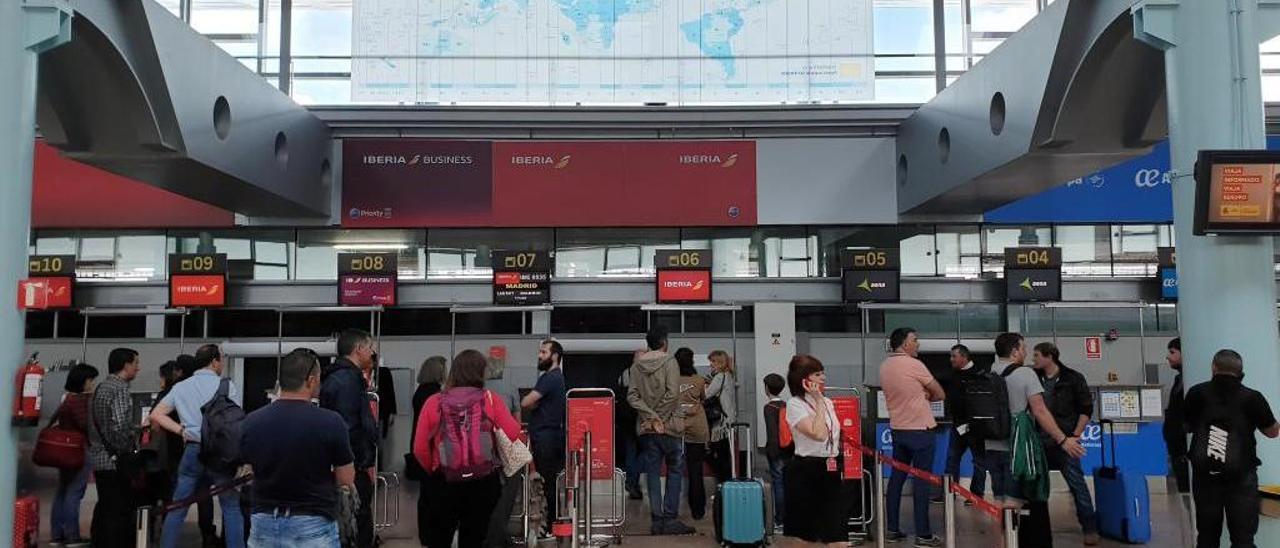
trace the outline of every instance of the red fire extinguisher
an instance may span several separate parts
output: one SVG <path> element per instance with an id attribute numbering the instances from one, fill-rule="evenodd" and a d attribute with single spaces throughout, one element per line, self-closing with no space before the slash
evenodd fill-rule
<path id="1" fill-rule="evenodd" d="M 16 426 L 34 426 L 38 424 L 41 408 L 43 383 L 46 372 L 44 368 L 39 364 L 38 352 L 33 354 L 23 367 L 19 368 L 16 380 L 16 396 L 14 402 L 12 424 Z"/>

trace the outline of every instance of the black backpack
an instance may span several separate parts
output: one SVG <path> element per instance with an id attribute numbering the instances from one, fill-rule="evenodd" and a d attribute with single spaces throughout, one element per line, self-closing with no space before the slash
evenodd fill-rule
<path id="1" fill-rule="evenodd" d="M 230 379 L 223 378 L 214 396 L 201 407 L 202 420 L 199 459 L 206 468 L 221 472 L 232 472 L 243 462 L 240 451 L 243 421 L 246 415 L 243 409 L 229 397 Z"/>
<path id="2" fill-rule="evenodd" d="M 1226 401 L 1215 389 L 1204 390 L 1205 398 L 1205 405 L 1203 417 L 1195 427 L 1188 459 L 1196 471 L 1201 474 L 1237 476 L 1253 467 L 1253 462 L 1248 462 L 1245 454 L 1246 446 L 1253 441 L 1254 434 L 1239 404 Z"/>
<path id="3" fill-rule="evenodd" d="M 961 389 L 961 404 L 955 408 L 955 412 L 962 416 L 956 417 L 957 422 L 969 425 L 967 434 L 982 440 L 1007 440 L 1011 434 L 1011 415 L 1009 411 L 1009 398 L 1004 378 L 1014 370 L 1011 366 L 1000 375 L 990 371 L 962 376 L 959 381 Z"/>

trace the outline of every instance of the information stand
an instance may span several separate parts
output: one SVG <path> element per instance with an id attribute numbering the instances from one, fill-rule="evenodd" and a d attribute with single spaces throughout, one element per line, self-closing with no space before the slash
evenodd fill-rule
<path id="1" fill-rule="evenodd" d="M 608 544 L 609 539 L 621 544 L 623 525 L 625 521 L 625 473 L 615 467 L 614 432 L 614 392 L 606 388 L 582 388 L 569 390 L 566 395 L 566 468 L 557 479 L 560 509 L 559 515 L 573 517 L 573 545 L 590 546 Z M 599 515 L 595 502 L 600 495 L 608 498 L 610 508 L 607 514 Z M 598 528 L 612 529 L 612 534 L 596 536 L 594 532 Z M 595 493 L 598 482 L 608 486 L 604 493 Z"/>

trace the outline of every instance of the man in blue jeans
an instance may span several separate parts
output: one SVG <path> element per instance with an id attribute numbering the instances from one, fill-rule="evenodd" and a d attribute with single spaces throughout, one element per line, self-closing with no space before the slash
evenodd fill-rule
<path id="1" fill-rule="evenodd" d="M 180 501 L 194 495 L 197 490 L 230 483 L 236 470 L 214 470 L 206 468 L 199 459 L 201 445 L 202 407 L 211 400 L 220 387 L 223 368 L 222 356 L 217 345 L 209 344 L 201 347 L 195 354 L 196 365 L 200 368 L 190 377 L 180 382 L 163 398 L 150 415 L 151 423 L 182 437 L 186 441 L 178 472 L 178 476 L 172 500 Z M 233 488 L 218 495 L 224 526 L 223 537 L 228 548 L 240 548 L 244 546 L 244 527 L 238 492 Z M 189 506 L 184 506 L 166 514 L 161 539 L 162 548 L 176 548 Z M 233 383 L 228 394 L 233 401 L 240 402 L 240 395 Z M 169 414 L 176 409 L 181 423 L 173 420 Z"/>
<path id="2" fill-rule="evenodd" d="M 684 464 L 683 443 L 683 422 L 678 413 L 679 368 L 676 360 L 668 351 L 668 335 L 665 328 L 657 326 L 646 335 L 647 351 L 638 352 L 631 370 L 627 400 L 636 411 L 642 463 L 647 483 L 652 518 L 651 535 L 684 535 L 696 533 L 694 529 L 678 520 Z M 661 465 L 664 461 L 666 465 L 667 478 L 665 496 L 662 488 Z"/>
<path id="3" fill-rule="evenodd" d="M 321 367 L 316 353 L 299 348 L 281 360 L 279 377 L 280 395 L 276 401 L 251 413 L 244 421 L 242 437 L 242 455 L 255 474 L 252 490 L 252 509 L 250 546 L 254 548 L 337 548 L 340 544 L 337 514 L 339 485 L 355 490 L 355 466 L 345 423 L 339 413 L 312 405 L 311 400 L 318 395 L 321 384 Z"/>
<path id="4" fill-rule="evenodd" d="M 880 367 L 880 381 L 888 408 L 893 441 L 893 459 L 922 470 L 930 470 L 934 461 L 936 436 L 933 430 L 937 425 L 929 402 L 945 399 L 944 390 L 921 361 L 917 358 L 919 343 L 916 331 L 910 328 L 898 328 L 890 334 L 889 345 L 892 351 Z M 929 519 L 929 503 L 930 484 L 926 481 L 916 477 L 913 481 L 913 512 L 915 532 L 915 546 L 926 548 L 942 546 L 942 539 L 932 534 Z M 896 542 L 906 538 L 900 528 L 900 502 L 906 479 L 906 473 L 894 469 L 887 490 L 886 515 L 886 540 Z"/>
<path id="5" fill-rule="evenodd" d="M 1043 398 L 1058 428 L 1069 437 L 1079 439 L 1093 414 L 1093 396 L 1084 375 L 1066 366 L 1061 362 L 1059 349 L 1053 343 L 1045 342 L 1035 345 L 1033 355 L 1033 366 L 1044 390 Z M 1047 433 L 1042 433 L 1048 468 L 1060 470 L 1073 498 L 1078 521 L 1081 525 L 1086 546 L 1093 546 L 1099 543 L 1098 525 L 1092 499 L 1079 458 L 1069 455 L 1051 439 Z"/>

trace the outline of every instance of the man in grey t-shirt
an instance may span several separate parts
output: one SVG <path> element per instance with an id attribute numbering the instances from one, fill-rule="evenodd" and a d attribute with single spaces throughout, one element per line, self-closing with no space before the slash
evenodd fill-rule
<path id="1" fill-rule="evenodd" d="M 1030 411 L 1040 428 L 1067 453 L 1076 458 L 1083 456 L 1085 452 L 1078 438 L 1065 435 L 1057 425 L 1044 400 L 1044 390 L 1033 368 L 1023 366 L 1027 354 L 1023 336 L 1016 333 L 1004 333 L 996 337 L 995 344 L 997 359 L 992 371 L 998 374 L 1004 374 L 1011 414 Z M 1024 498 L 1012 478 L 1010 446 L 1008 440 L 986 440 L 986 459 L 992 481 L 993 494 L 1004 502 L 1007 507 L 1020 507 Z"/>

